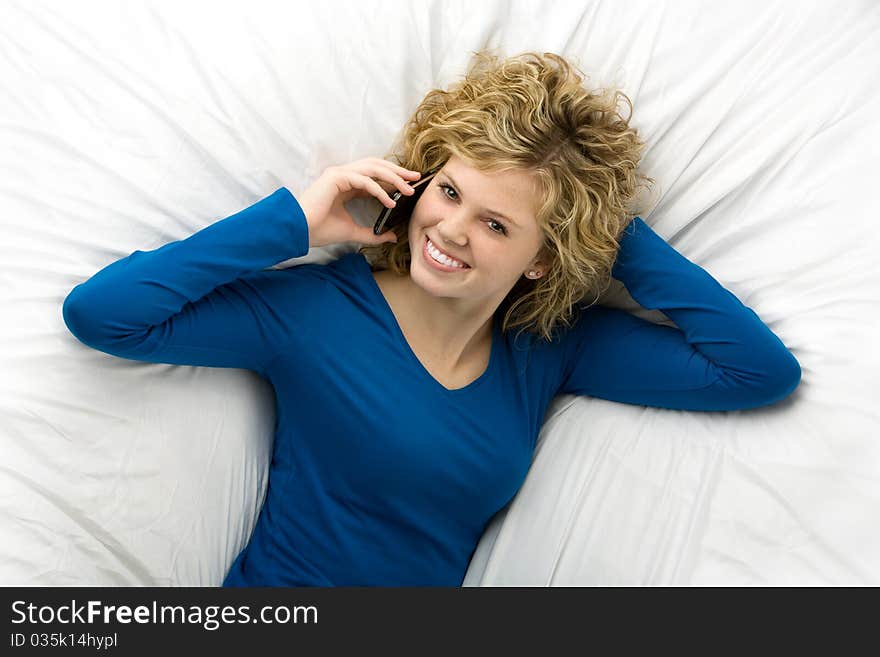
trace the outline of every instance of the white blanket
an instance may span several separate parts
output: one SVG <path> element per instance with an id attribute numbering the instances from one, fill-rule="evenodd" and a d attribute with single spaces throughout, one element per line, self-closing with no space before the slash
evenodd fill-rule
<path id="1" fill-rule="evenodd" d="M 880 331 L 877 219 L 867 206 L 880 178 L 880 5 L 873 1 L 625 2 L 477 2 L 442 0 L 411 2 L 59 2 L 5 1 L 0 26 L 0 272 L 4 321 L 0 322 L 0 585 L 218 585 L 253 528 L 265 491 L 275 415 L 273 390 L 249 371 L 149 364 L 118 359 L 87 348 L 66 331 L 60 307 L 70 289 L 116 259 L 187 236 L 285 185 L 297 195 L 329 165 L 385 154 L 411 112 L 429 88 L 446 86 L 463 73 L 473 50 L 494 46 L 511 55 L 527 50 L 553 51 L 577 60 L 590 85 L 620 88 L 635 102 L 633 121 L 649 144 L 642 170 L 658 181 L 652 207 L 641 216 L 678 251 L 699 264 L 757 313 L 795 355 L 804 371 L 800 388 L 778 405 L 741 412 L 701 413 L 626 405 L 587 397 L 559 396 L 549 410 L 529 477 L 517 497 L 490 522 L 471 563 L 464 585 L 880 585 L 880 413 L 872 375 L 880 369 L 876 339 Z M 620 286 L 602 301 L 659 322 L 668 321 L 660 312 L 640 309 Z M 281 264 L 329 260 L 358 246 L 345 243 Z M 355 208 L 366 225 L 380 207 L 366 200 Z"/>

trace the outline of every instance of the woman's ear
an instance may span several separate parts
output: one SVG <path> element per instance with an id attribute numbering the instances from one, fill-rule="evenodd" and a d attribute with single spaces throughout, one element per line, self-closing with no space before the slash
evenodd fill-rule
<path id="1" fill-rule="evenodd" d="M 550 262 L 551 262 L 549 258 L 545 256 L 538 256 L 529 264 L 525 274 L 529 279 L 536 279 L 544 276 L 549 268 Z"/>
<path id="2" fill-rule="evenodd" d="M 549 269 L 554 259 L 552 254 L 547 247 L 542 247 L 535 259 L 530 264 L 530 268 L 545 272 Z"/>

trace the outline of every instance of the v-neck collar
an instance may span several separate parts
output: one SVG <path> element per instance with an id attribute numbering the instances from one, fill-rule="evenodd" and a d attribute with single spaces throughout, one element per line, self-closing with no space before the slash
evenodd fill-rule
<path id="1" fill-rule="evenodd" d="M 416 355 L 409 343 L 389 303 L 374 277 L 370 264 L 361 253 L 353 253 L 357 260 L 357 265 L 363 268 L 369 281 L 368 285 L 375 295 L 378 301 L 387 313 L 390 325 L 392 326 L 396 336 L 405 349 L 415 366 L 438 388 L 445 393 L 455 395 L 468 393 L 485 382 L 490 376 L 495 366 L 496 356 L 499 340 L 499 333 L 496 319 L 493 315 L 492 324 L 490 354 L 489 361 L 484 372 L 473 381 L 463 387 L 454 389 L 447 388 L 430 373 Z"/>

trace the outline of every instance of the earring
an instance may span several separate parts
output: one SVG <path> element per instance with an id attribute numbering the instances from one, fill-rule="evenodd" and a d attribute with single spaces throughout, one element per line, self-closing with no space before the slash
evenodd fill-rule
<path id="1" fill-rule="evenodd" d="M 535 271 L 536 270 L 530 270 L 529 275 L 532 278 L 536 278 L 536 274 L 540 275 L 540 273 Z"/>

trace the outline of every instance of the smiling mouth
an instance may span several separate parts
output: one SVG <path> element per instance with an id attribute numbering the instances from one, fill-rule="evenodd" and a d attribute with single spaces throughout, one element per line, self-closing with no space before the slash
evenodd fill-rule
<path id="1" fill-rule="evenodd" d="M 468 264 L 446 255 L 436 247 L 431 239 L 426 234 L 425 242 L 423 246 L 423 251 L 427 257 L 437 264 L 455 270 L 464 270 L 472 268 Z M 433 255 L 435 252 L 441 260 L 439 260 Z M 444 261 L 447 257 L 449 261 Z"/>

